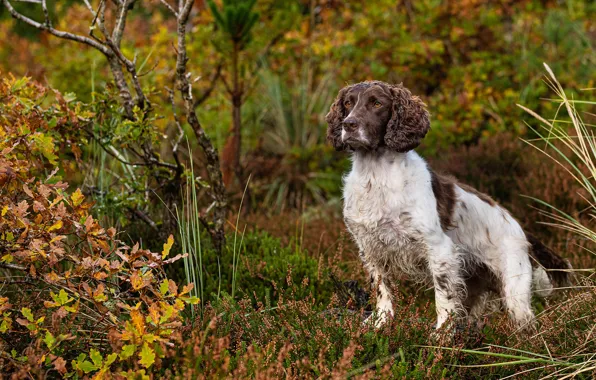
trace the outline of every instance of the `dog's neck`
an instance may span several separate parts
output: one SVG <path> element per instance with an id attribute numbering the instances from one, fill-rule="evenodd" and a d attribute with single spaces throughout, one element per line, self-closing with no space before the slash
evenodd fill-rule
<path id="1" fill-rule="evenodd" d="M 374 176 L 381 175 L 389 172 L 391 168 L 402 167 L 404 168 L 408 166 L 409 161 L 413 159 L 416 154 L 414 151 L 404 152 L 396 152 L 384 147 L 382 147 L 372 151 L 357 151 L 353 152 L 352 157 L 353 165 L 352 170 L 363 175 L 370 175 Z"/>

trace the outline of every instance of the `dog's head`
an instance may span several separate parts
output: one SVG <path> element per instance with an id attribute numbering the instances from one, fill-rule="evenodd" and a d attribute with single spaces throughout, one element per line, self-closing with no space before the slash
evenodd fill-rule
<path id="1" fill-rule="evenodd" d="M 339 151 L 347 149 L 358 151 L 373 151 L 380 147 L 385 147 L 398 152 L 406 152 L 417 147 L 430 128 L 430 117 L 425 105 L 417 96 L 413 96 L 410 91 L 401 85 L 390 85 L 384 82 L 376 81 L 368 81 L 344 87 L 339 93 L 326 117 L 328 125 L 327 136 L 330 143 Z"/>

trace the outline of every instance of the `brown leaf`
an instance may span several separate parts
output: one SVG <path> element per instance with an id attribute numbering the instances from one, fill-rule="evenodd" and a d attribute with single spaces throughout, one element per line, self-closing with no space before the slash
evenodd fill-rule
<path id="1" fill-rule="evenodd" d="M 175 256 L 174 257 L 164 261 L 165 264 L 170 264 L 172 263 L 188 256 L 188 253 L 183 253 L 185 254 L 179 254 Z"/>
<path id="2" fill-rule="evenodd" d="M 29 206 L 28 202 L 26 200 L 22 200 L 24 201 L 21 201 L 13 211 L 13 212 L 17 217 L 21 217 L 21 218 L 25 216 L 27 212 L 27 210 Z"/>
<path id="3" fill-rule="evenodd" d="M 62 319 L 66 317 L 68 314 L 68 313 L 65 308 L 61 306 L 55 313 L 58 317 Z"/>
<path id="4" fill-rule="evenodd" d="M 86 257 L 82 260 L 81 265 L 86 269 L 88 269 L 94 266 L 94 262 L 90 257 Z"/>
<path id="5" fill-rule="evenodd" d="M 59 373 L 64 374 L 67 372 L 66 365 L 67 362 L 61 357 L 57 357 L 53 362 L 54 367 Z"/>
<path id="6" fill-rule="evenodd" d="M 90 232 L 92 229 L 94 225 L 94 221 L 92 215 L 88 215 L 86 219 L 84 224 L 85 226 L 86 232 Z"/>
<path id="7" fill-rule="evenodd" d="M 51 192 L 50 188 L 45 185 L 41 184 L 40 184 L 37 189 L 37 190 L 42 197 L 47 200 L 51 193 Z"/>
<path id="8" fill-rule="evenodd" d="M 38 201 L 34 201 L 33 204 L 33 210 L 38 213 L 45 210 L 45 206 L 40 202 Z"/>
<path id="9" fill-rule="evenodd" d="M 55 217 L 64 218 L 66 215 L 67 217 L 68 212 L 64 203 L 63 202 L 59 202 L 61 203 L 58 203 L 57 207 L 54 212 Z"/>
<path id="10" fill-rule="evenodd" d="M 24 192 L 31 198 L 34 198 L 34 196 L 30 189 L 28 188 L 27 184 L 24 184 L 23 187 Z"/>
<path id="11" fill-rule="evenodd" d="M 173 280 L 169 280 L 168 283 L 168 288 L 170 293 L 175 296 L 176 295 L 178 294 L 178 288 L 176 284 Z"/>

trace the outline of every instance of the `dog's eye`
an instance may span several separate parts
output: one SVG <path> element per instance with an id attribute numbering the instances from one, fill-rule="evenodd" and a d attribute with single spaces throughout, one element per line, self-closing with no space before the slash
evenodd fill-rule
<path id="1" fill-rule="evenodd" d="M 352 105 L 350 101 L 346 101 L 344 104 L 345 107 L 348 108 L 352 106 L 350 105 Z"/>
<path id="2" fill-rule="evenodd" d="M 380 108 L 382 105 L 379 101 L 375 101 L 373 104 L 374 107 L 376 108 Z"/>

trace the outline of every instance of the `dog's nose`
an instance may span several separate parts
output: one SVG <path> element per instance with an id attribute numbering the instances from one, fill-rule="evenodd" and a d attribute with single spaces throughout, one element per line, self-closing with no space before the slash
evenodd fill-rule
<path id="1" fill-rule="evenodd" d="M 356 129 L 358 124 L 355 118 L 351 117 L 349 117 L 344 120 L 344 128 L 348 131 L 352 131 Z"/>

